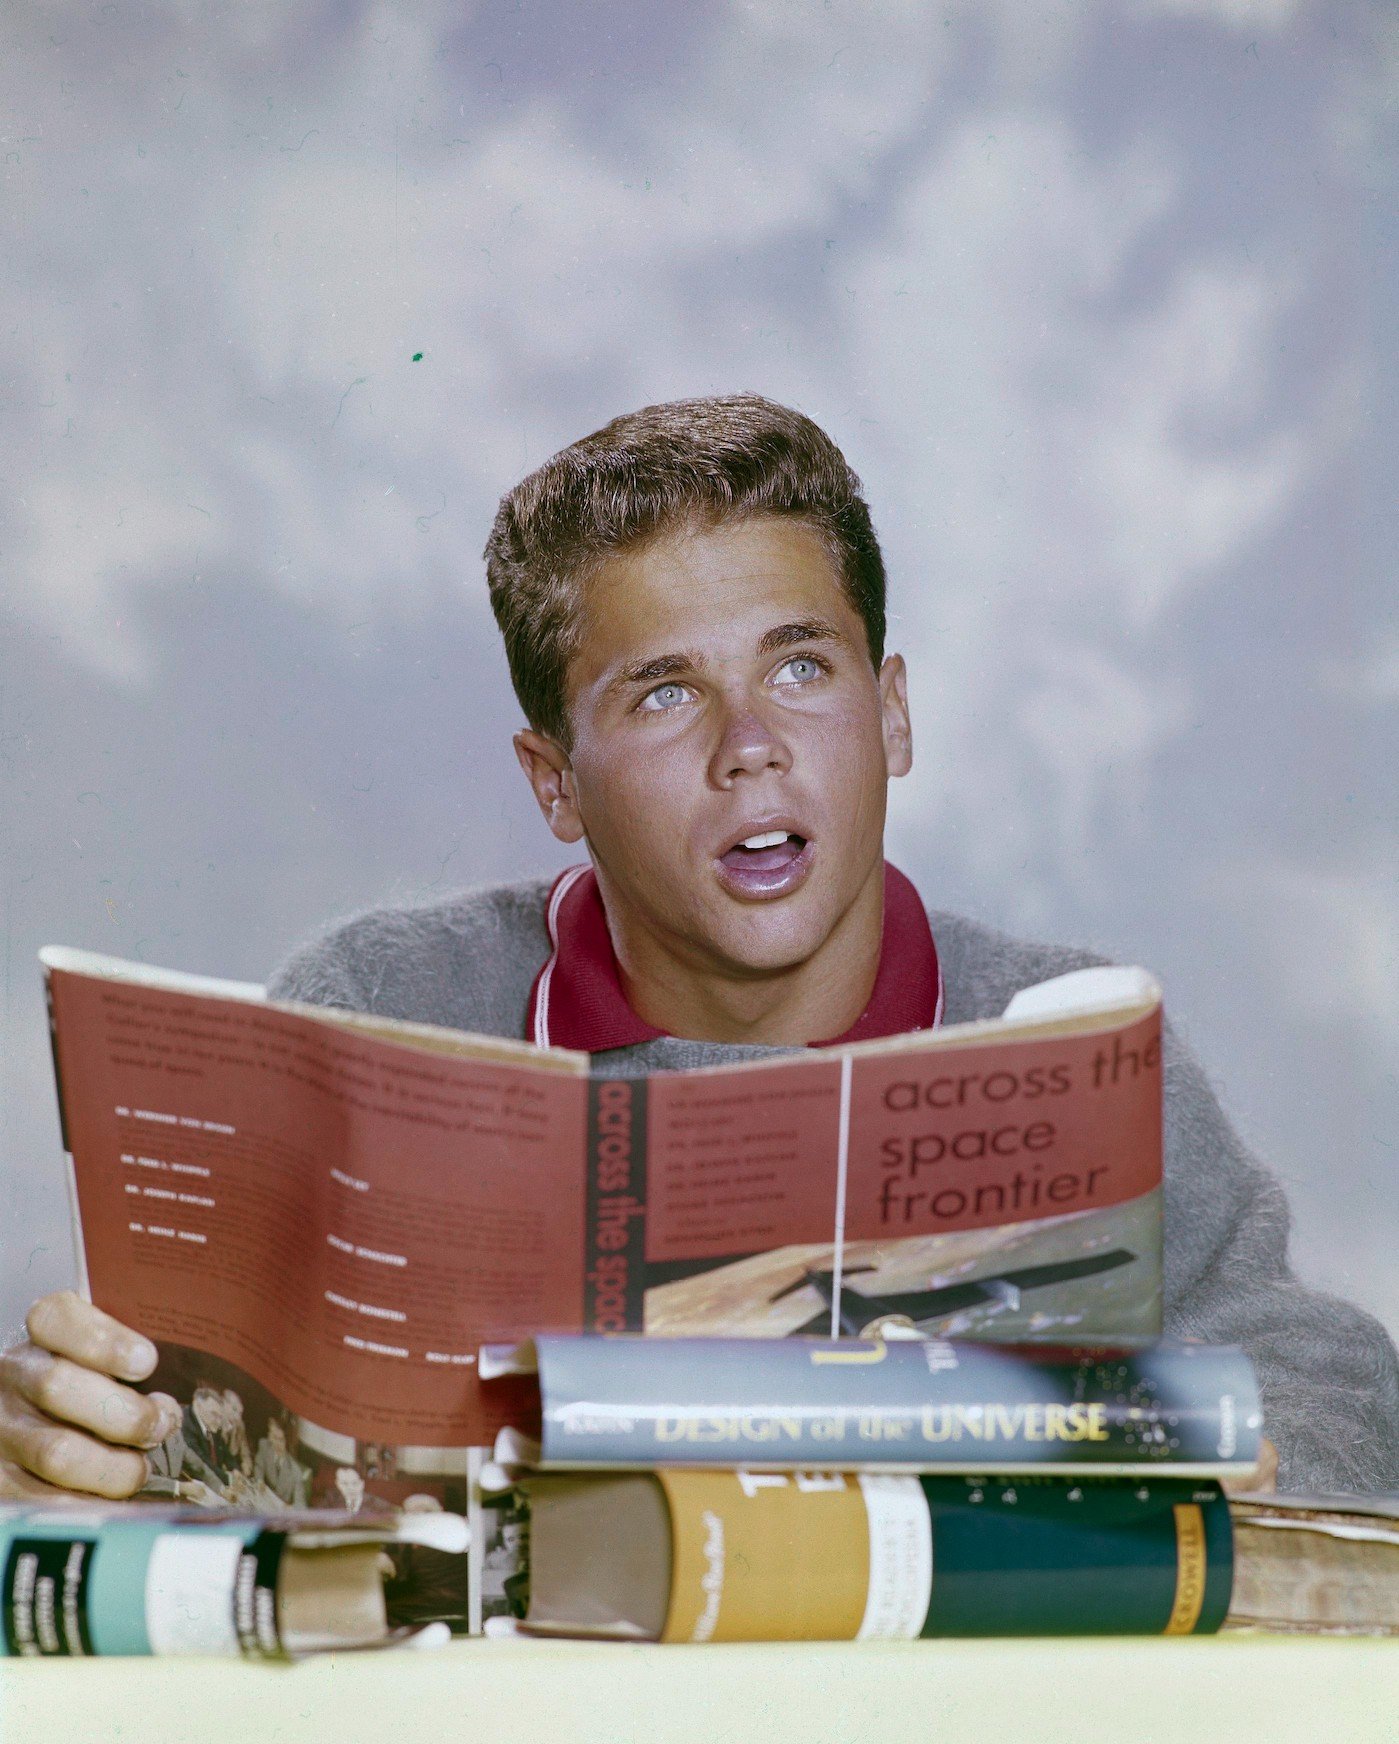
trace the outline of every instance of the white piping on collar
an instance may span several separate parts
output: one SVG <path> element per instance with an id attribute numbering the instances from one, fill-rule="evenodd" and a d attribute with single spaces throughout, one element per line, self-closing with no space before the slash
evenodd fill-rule
<path id="1" fill-rule="evenodd" d="M 549 1019 L 550 987 L 559 952 L 559 934 L 558 917 L 563 901 L 575 884 L 590 868 L 585 864 L 570 868 L 561 875 L 551 894 L 546 913 L 546 923 L 551 945 L 551 954 L 540 976 L 536 995 L 532 1039 L 536 1046 L 551 1047 Z M 930 1027 L 935 1028 L 942 1023 L 945 1000 L 945 987 L 940 954 L 933 939 L 937 968 L 937 989 L 934 1012 Z"/>
<path id="2" fill-rule="evenodd" d="M 532 1040 L 536 1046 L 550 1047 L 549 1010 L 550 986 L 559 951 L 558 915 L 563 900 L 574 885 L 590 868 L 586 865 L 580 865 L 569 869 L 560 877 L 551 895 L 546 912 L 546 922 L 551 943 L 551 954 L 540 976 L 535 1006 Z"/>

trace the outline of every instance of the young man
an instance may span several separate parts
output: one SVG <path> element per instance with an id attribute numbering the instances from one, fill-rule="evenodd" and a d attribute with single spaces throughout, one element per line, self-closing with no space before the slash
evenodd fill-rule
<path id="1" fill-rule="evenodd" d="M 805 417 L 752 395 L 648 407 L 565 449 L 503 499 L 486 551 L 491 597 L 526 720 L 514 749 L 549 827 L 560 841 L 586 844 L 587 861 L 557 879 L 474 891 L 422 909 L 367 913 L 304 948 L 272 979 L 270 994 L 601 1052 L 620 1070 L 689 1066 L 773 1049 L 826 1044 L 999 1014 L 1016 989 L 1097 959 L 1063 948 L 1025 944 L 924 904 L 882 854 L 887 779 L 907 773 L 913 752 L 902 657 L 884 654 L 884 569 L 859 483 L 829 439 Z M 1399 1484 L 1399 1363 L 1382 1327 L 1353 1307 L 1300 1288 L 1286 1266 L 1287 1211 L 1278 1187 L 1233 1134 L 1195 1061 L 1166 1034 L 1166 1330 L 1246 1347 L 1257 1364 L 1285 1488 L 1360 1491 Z M 165 1408 L 123 1385 L 152 1371 L 154 1350 L 70 1294 L 36 1303 L 29 1338 L 0 1367 L 0 1448 L 13 1487 L 49 1483 L 122 1494 L 139 1484 Z"/>

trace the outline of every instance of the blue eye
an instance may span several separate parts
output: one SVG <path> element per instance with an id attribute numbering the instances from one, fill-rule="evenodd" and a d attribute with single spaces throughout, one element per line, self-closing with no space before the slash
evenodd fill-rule
<path id="1" fill-rule="evenodd" d="M 639 705 L 641 709 L 653 712 L 667 711 L 687 699 L 686 687 L 677 683 L 666 683 L 649 692 Z"/>
<path id="2" fill-rule="evenodd" d="M 821 675 L 826 669 L 823 663 L 810 656 L 795 656 L 784 663 L 779 672 L 791 672 L 794 676 L 789 682 L 804 684 Z"/>

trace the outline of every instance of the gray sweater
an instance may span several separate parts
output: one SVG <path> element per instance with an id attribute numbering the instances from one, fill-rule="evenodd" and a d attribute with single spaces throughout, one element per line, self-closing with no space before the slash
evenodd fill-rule
<path id="1" fill-rule="evenodd" d="M 1281 1188 L 1232 1130 L 1195 1058 L 1167 1025 L 1164 1050 L 1165 1164 L 1165 1325 L 1169 1334 L 1240 1344 L 1254 1359 L 1262 1385 L 1267 1432 L 1280 1451 L 1280 1489 L 1315 1492 L 1399 1490 L 1399 1359 L 1380 1323 L 1342 1300 L 1304 1288 L 1288 1269 L 1289 1214 Z M 421 908 L 371 910 L 339 924 L 295 951 L 269 982 L 269 996 L 519 1038 L 524 1036 L 529 990 L 550 949 L 544 921 L 547 880 L 470 890 Z M 1019 941 L 958 915 L 929 911 L 945 982 L 945 1022 L 999 1016 L 1015 990 L 1103 959 L 1079 950 Z M 663 1038 L 596 1057 L 622 1073 L 679 1068 L 792 1051 Z"/>

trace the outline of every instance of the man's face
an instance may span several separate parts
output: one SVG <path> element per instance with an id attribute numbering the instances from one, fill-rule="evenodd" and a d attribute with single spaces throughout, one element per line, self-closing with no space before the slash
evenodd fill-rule
<path id="1" fill-rule="evenodd" d="M 568 841 L 586 834 L 615 936 L 693 970 L 754 979 L 807 962 L 881 877 L 887 777 L 906 772 L 911 756 L 902 659 L 892 655 L 878 675 L 871 667 L 863 622 L 844 595 L 829 557 L 814 532 L 771 516 L 671 538 L 608 562 L 587 587 L 581 644 L 569 671 L 569 702 L 575 742 L 557 801 L 536 790 L 555 834 Z M 775 846 L 739 845 L 776 836 Z"/>

